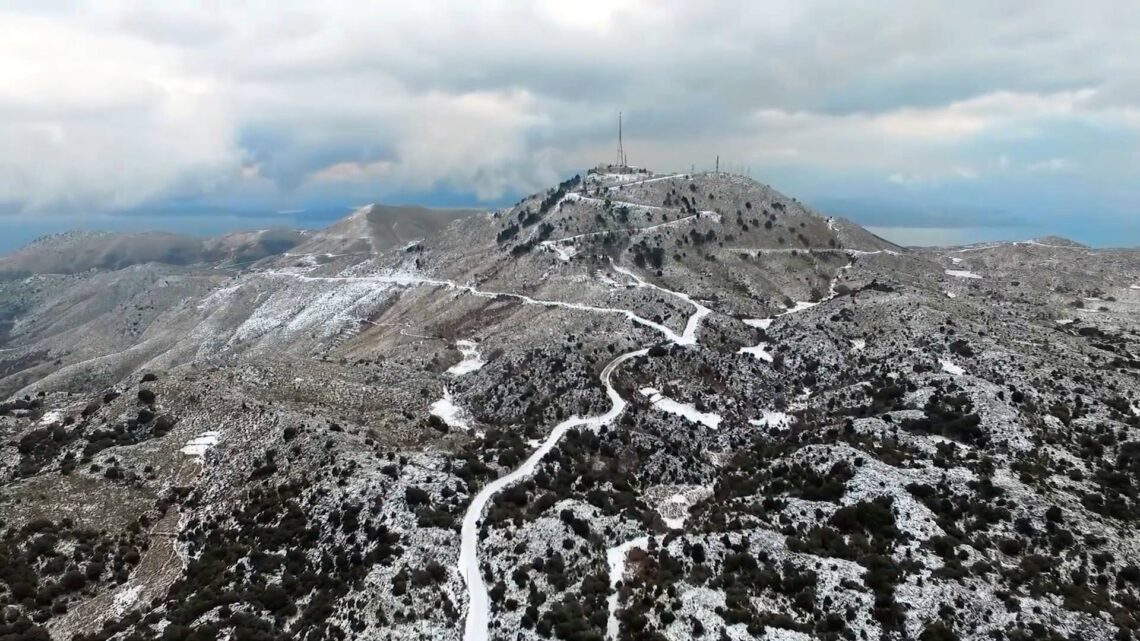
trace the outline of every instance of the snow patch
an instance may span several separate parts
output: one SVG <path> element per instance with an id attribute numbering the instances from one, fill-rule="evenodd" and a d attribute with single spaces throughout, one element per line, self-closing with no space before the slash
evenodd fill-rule
<path id="1" fill-rule="evenodd" d="M 59 410 L 52 410 L 43 414 L 39 422 L 40 425 L 47 425 L 63 421 L 64 413 Z"/>
<path id="2" fill-rule="evenodd" d="M 469 340 L 461 340 L 456 342 L 456 347 L 463 357 L 462 361 L 448 369 L 446 373 L 456 376 L 461 376 L 479 370 L 485 363 L 480 354 L 476 342 Z"/>
<path id="3" fill-rule="evenodd" d="M 681 416 L 691 422 L 702 424 L 711 429 L 717 429 L 722 419 L 718 414 L 701 412 L 691 405 L 679 402 L 665 396 L 658 390 L 648 387 L 639 390 L 641 394 L 649 398 L 650 402 L 655 407 L 665 412 Z"/>
<path id="4" fill-rule="evenodd" d="M 545 241 L 541 243 L 542 247 L 557 254 L 557 258 L 565 262 L 569 262 L 572 257 L 577 253 L 577 249 L 571 244 L 563 244 L 562 241 Z"/>
<path id="5" fill-rule="evenodd" d="M 784 315 L 795 313 L 811 308 L 819 304 L 817 302 L 797 301 L 792 308 L 786 308 Z"/>
<path id="6" fill-rule="evenodd" d="M 785 311 L 774 318 L 756 319 L 746 319 L 742 321 L 747 325 L 764 330 L 768 329 L 776 318 L 796 313 L 816 306 L 820 303 L 814 302 L 799 301 L 794 303 L 793 307 L 784 307 Z M 769 343 L 762 342 L 755 346 L 740 348 L 737 354 L 751 354 L 759 359 L 769 363 L 773 362 L 773 356 L 768 350 Z M 839 278 L 837 274 L 836 280 L 831 284 L 832 297 L 838 294 L 834 291 Z M 847 264 L 841 271 L 851 267 Z"/>
<path id="7" fill-rule="evenodd" d="M 753 419 L 749 420 L 749 424 L 757 427 L 768 427 L 778 429 L 785 429 L 791 424 L 791 417 L 786 413 L 773 410 L 762 410 L 762 417 L 759 419 Z"/>
<path id="8" fill-rule="evenodd" d="M 649 543 L 649 538 L 643 536 L 623 543 L 617 546 L 608 549 L 606 554 L 609 574 L 610 588 L 608 600 L 608 614 L 606 638 L 610 640 L 616 639 L 620 629 L 620 625 L 616 615 L 618 604 L 618 584 L 624 579 L 627 563 L 628 553 L 633 549 L 645 549 Z"/>
<path id="9" fill-rule="evenodd" d="M 453 402 L 453 397 L 449 391 L 445 386 L 444 393 L 442 398 L 433 403 L 429 411 L 431 415 L 437 416 L 446 423 L 449 427 L 461 429 L 469 429 L 470 425 L 468 413 Z"/>
<path id="10" fill-rule="evenodd" d="M 765 342 L 762 342 L 754 346 L 740 348 L 737 353 L 744 354 L 750 354 L 759 359 L 769 363 L 773 363 L 773 355 L 767 351 L 769 344 Z"/>
<path id="11" fill-rule="evenodd" d="M 198 457 L 204 456 L 207 451 L 218 443 L 221 435 L 221 431 L 206 431 L 194 438 L 190 439 L 180 451 L 183 455 Z"/>
<path id="12" fill-rule="evenodd" d="M 965 374 L 965 370 L 961 367 L 948 360 L 942 360 L 940 364 L 943 371 L 956 376 Z"/>
<path id="13" fill-rule="evenodd" d="M 793 630 L 782 628 L 772 627 L 770 626 L 765 628 L 763 639 L 766 641 L 812 641 L 813 637 L 807 634 Z"/>
<path id="14" fill-rule="evenodd" d="M 743 323 L 746 325 L 763 330 L 767 330 L 771 325 L 775 319 L 773 318 L 765 318 L 763 319 L 743 319 Z"/>
<path id="15" fill-rule="evenodd" d="M 853 351 L 861 351 L 866 348 L 866 341 L 863 339 L 856 339 L 851 341 Z"/>
<path id="16" fill-rule="evenodd" d="M 119 618 L 136 604 L 142 589 L 142 585 L 134 585 L 126 589 L 120 591 L 114 595 L 112 607 Z"/>
<path id="17" fill-rule="evenodd" d="M 945 273 L 948 275 L 960 278 L 971 279 L 982 279 L 982 276 L 968 270 L 945 270 Z"/>
<path id="18" fill-rule="evenodd" d="M 712 490 L 709 486 L 695 485 L 662 485 L 646 488 L 642 494 L 645 503 L 653 506 L 669 529 L 682 529 L 692 507 L 713 494 Z"/>

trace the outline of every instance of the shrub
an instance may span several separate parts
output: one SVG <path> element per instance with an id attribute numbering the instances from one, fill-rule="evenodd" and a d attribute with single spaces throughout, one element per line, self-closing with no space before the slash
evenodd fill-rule
<path id="1" fill-rule="evenodd" d="M 410 506 L 426 505 L 431 503 L 430 494 L 424 490 L 416 487 L 408 487 L 405 492 L 405 499 Z"/>

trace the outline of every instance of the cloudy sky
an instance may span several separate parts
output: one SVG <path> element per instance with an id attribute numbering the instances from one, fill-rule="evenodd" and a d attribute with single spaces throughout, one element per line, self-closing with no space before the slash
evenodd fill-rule
<path id="1" fill-rule="evenodd" d="M 624 111 L 629 162 L 661 170 L 709 169 L 718 153 L 723 167 L 751 175 L 822 209 L 879 228 L 894 228 L 918 242 L 986 235 L 1021 237 L 1054 231 L 1097 244 L 1140 244 L 1140 14 L 1134 0 L 918 2 L 914 0 L 593 0 L 356 2 L 70 2 L 9 0 L 0 7 L 0 231 L 114 219 L 117 212 L 146 213 L 148 226 L 253 212 L 289 218 L 301 210 L 335 211 L 374 200 L 452 204 L 507 202 L 614 156 L 615 114 Z"/>

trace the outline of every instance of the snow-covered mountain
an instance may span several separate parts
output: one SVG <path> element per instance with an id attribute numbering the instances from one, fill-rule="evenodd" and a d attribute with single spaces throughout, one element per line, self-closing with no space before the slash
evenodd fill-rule
<path id="1" fill-rule="evenodd" d="M 661 174 L 604 167 L 494 212 L 387 212 L 371 207 L 255 261 L 135 261 L 64 273 L 11 272 L 0 284 L 0 504 L 0 638 L 111 639 L 948 639 L 1127 638 L 1138 628 L 1140 459 L 1139 346 L 1140 252 L 1092 250 L 1060 239 L 931 250 L 898 248 L 845 220 L 821 216 L 762 184 L 729 174 Z"/>

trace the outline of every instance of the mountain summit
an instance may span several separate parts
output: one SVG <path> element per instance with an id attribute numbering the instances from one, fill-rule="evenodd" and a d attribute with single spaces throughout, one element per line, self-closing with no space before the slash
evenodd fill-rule
<path id="1" fill-rule="evenodd" d="M 26 250 L 25 263 L 0 279 L 0 639 L 355 639 L 532 640 L 1129 638 L 1139 628 L 1136 517 L 1140 512 L 1140 358 L 1140 252 L 1095 250 L 1050 240 L 931 250 L 901 249 L 846 220 L 826 217 L 756 181 L 724 173 L 672 174 L 603 166 L 497 211 L 451 212 L 367 206 L 327 229 L 242 261 L 233 252 L 174 261 L 147 253 L 44 269 L 28 256 L 61 256 L 54 241 Z M 105 258 L 109 240 L 101 236 L 65 242 Z"/>

